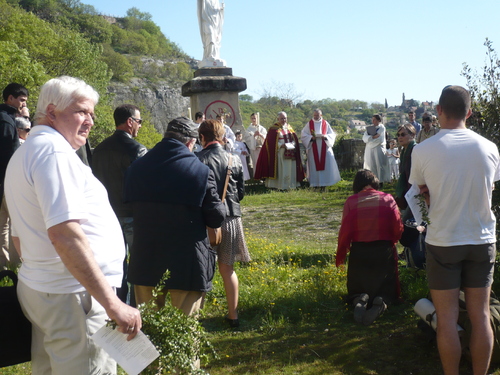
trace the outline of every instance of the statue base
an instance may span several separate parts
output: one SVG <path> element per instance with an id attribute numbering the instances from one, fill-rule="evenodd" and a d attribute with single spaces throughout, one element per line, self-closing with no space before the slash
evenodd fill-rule
<path id="1" fill-rule="evenodd" d="M 199 68 L 212 67 L 226 67 L 226 63 L 225 60 L 219 59 L 214 59 L 212 60 L 202 60 L 198 65 Z"/>
<path id="2" fill-rule="evenodd" d="M 190 97 L 191 103 L 191 113 L 203 112 L 207 119 L 215 119 L 217 115 L 225 115 L 227 125 L 231 127 L 233 131 L 244 130 L 243 124 L 240 111 L 238 93 L 247 89 L 246 78 L 236 77 L 232 75 L 232 68 L 224 67 L 204 67 L 195 71 L 193 79 L 182 86 L 182 95 L 186 97 Z"/>

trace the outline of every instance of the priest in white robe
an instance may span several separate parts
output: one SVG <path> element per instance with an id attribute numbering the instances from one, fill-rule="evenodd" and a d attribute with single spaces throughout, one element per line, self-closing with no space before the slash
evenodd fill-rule
<path id="1" fill-rule="evenodd" d="M 341 180 L 340 173 L 334 155 L 332 148 L 335 142 L 336 134 L 333 130 L 328 122 L 322 118 L 322 110 L 316 109 L 313 114 L 313 118 L 309 122 L 303 129 L 301 133 L 301 140 L 307 152 L 307 176 L 311 187 L 317 187 L 324 188 L 335 184 Z"/>
<path id="2" fill-rule="evenodd" d="M 373 172 L 378 178 L 381 183 L 387 182 L 391 182 L 391 175 L 390 168 L 386 154 L 386 134 L 385 127 L 382 123 L 381 115 L 373 115 L 372 120 L 373 126 L 366 130 L 363 136 L 363 140 L 366 144 L 364 158 L 364 169 L 367 169 Z"/>

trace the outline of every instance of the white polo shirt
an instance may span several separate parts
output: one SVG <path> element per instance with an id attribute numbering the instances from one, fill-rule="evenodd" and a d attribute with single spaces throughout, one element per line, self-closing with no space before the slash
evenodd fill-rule
<path id="1" fill-rule="evenodd" d="M 85 290 L 65 267 L 48 237 L 47 229 L 69 220 L 77 220 L 86 235 L 97 263 L 111 285 L 117 287 L 121 285 L 125 248 L 122 232 L 118 221 L 109 203 L 107 192 L 103 185 L 93 176 L 91 169 L 82 163 L 71 146 L 61 134 L 51 127 L 37 124 L 32 130 L 24 145 L 15 152 L 8 165 L 5 182 L 5 192 L 11 218 L 13 236 L 19 237 L 23 261 L 19 274 L 19 279 L 32 289 L 43 292 L 60 294 L 80 292 Z"/>

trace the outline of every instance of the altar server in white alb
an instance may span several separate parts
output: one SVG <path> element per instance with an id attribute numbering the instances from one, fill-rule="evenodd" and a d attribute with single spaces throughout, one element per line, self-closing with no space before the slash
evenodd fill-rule
<path id="1" fill-rule="evenodd" d="M 246 181 L 250 179 L 250 175 L 248 167 L 247 157 L 249 156 L 249 151 L 247 146 L 243 140 L 242 132 L 238 131 L 235 134 L 236 139 L 235 140 L 234 148 L 233 153 L 236 155 L 238 155 L 241 161 L 243 168 L 243 175 L 244 181 Z"/>
<path id="2" fill-rule="evenodd" d="M 246 130 L 244 134 L 244 141 L 249 149 L 252 161 L 252 164 L 255 169 L 257 162 L 263 144 L 267 135 L 267 130 L 263 126 L 259 124 L 258 118 L 256 113 L 252 113 L 250 119 L 251 119 L 251 123 Z"/>
<path id="3" fill-rule="evenodd" d="M 364 164 L 363 168 L 372 171 L 379 179 L 380 183 L 389 182 L 391 181 L 391 175 L 389 163 L 386 153 L 386 131 L 380 115 L 377 114 L 372 117 L 373 128 L 372 126 L 369 132 L 368 129 L 364 132 L 363 140 L 366 144 L 364 158 Z M 374 130 L 374 134 L 370 131 Z"/>
<path id="4" fill-rule="evenodd" d="M 307 151 L 307 176 L 311 187 L 317 187 L 324 188 L 335 184 L 341 180 L 339 170 L 333 152 L 332 148 L 335 142 L 336 134 L 332 129 L 329 123 L 322 118 L 322 110 L 316 109 L 313 114 L 313 118 L 309 122 L 303 129 L 301 133 L 301 139 L 303 144 Z"/>

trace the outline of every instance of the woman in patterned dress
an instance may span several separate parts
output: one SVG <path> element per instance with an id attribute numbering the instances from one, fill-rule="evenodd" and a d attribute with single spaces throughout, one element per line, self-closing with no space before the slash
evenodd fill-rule
<path id="1" fill-rule="evenodd" d="M 241 217 L 240 201 L 244 196 L 244 185 L 242 164 L 239 158 L 224 150 L 221 143 L 225 133 L 223 125 L 219 121 L 211 120 L 202 122 L 199 128 L 200 140 L 203 150 L 197 154 L 198 158 L 214 172 L 218 193 L 222 200 L 225 181 L 228 171 L 229 162 L 231 158 L 230 176 L 224 203 L 227 209 L 226 218 L 222 225 L 222 243 L 214 248 L 218 255 L 218 264 L 224 285 L 228 307 L 228 313 L 226 320 L 231 327 L 239 327 L 239 322 L 237 309 L 238 303 L 238 279 L 233 266 L 236 261 L 247 262 L 251 260 L 245 240 Z"/>

